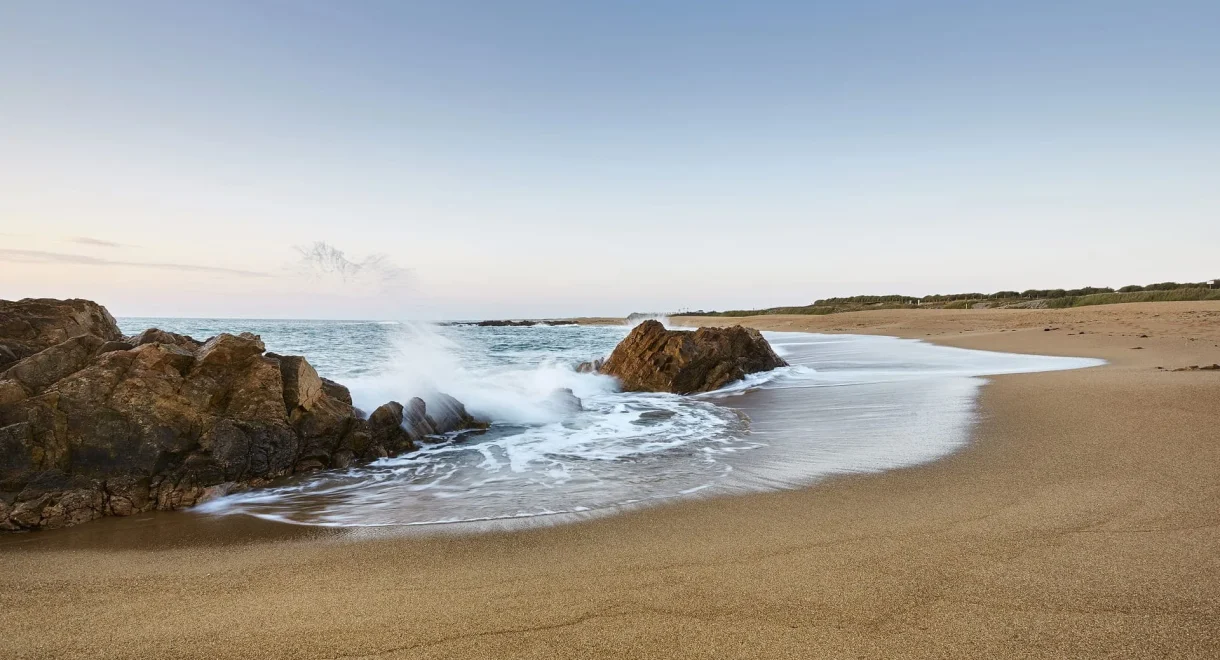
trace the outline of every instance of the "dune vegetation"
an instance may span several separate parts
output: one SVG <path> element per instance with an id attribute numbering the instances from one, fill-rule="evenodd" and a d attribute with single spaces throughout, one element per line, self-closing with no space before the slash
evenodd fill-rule
<path id="1" fill-rule="evenodd" d="M 1087 287 L 1079 289 L 1055 289 L 977 293 L 937 294 L 920 297 L 897 295 L 866 295 L 820 299 L 809 305 L 726 311 L 683 310 L 671 316 L 711 316 L 734 317 L 789 314 L 818 315 L 875 309 L 919 308 L 938 309 L 1033 308 L 1062 308 L 1140 302 L 1220 300 L 1220 289 L 1206 283 L 1187 283 L 1163 282 L 1147 285 L 1130 285 L 1115 289 L 1107 287 Z"/>

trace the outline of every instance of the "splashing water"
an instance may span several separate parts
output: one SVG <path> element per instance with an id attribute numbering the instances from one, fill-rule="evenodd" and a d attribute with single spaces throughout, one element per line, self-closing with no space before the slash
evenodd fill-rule
<path id="1" fill-rule="evenodd" d="M 121 319 L 125 333 L 151 326 L 203 337 L 222 331 L 260 333 L 270 351 L 305 354 L 321 374 L 349 385 L 356 405 L 368 411 L 384 402 L 442 391 L 459 398 L 473 414 L 494 422 L 486 433 L 461 433 L 411 453 L 356 468 L 296 477 L 277 487 L 224 497 L 194 509 L 205 514 L 244 514 L 299 524 L 342 526 L 417 525 L 474 521 L 525 524 L 605 512 L 676 497 L 798 486 L 830 474 L 886 469 L 935 459 L 966 442 L 980 375 L 1091 366 L 1099 361 L 967 351 L 884 337 L 829 336 L 795 333 L 766 333 L 774 348 L 794 366 L 751 376 L 720 391 L 696 397 L 618 392 L 613 378 L 573 371 L 576 363 L 607 355 L 628 331 L 627 327 L 544 326 L 514 327 L 440 326 L 410 323 L 152 319 Z M 580 400 L 579 409 L 556 391 L 567 388 Z"/>

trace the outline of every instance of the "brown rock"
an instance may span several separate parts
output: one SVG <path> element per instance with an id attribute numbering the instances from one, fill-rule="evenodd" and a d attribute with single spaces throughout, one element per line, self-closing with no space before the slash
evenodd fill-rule
<path id="1" fill-rule="evenodd" d="M 81 369 L 89 362 L 97 350 L 105 341 L 97 336 L 85 334 L 77 336 L 43 350 L 19 361 L 0 374 L 0 378 L 17 381 L 30 391 L 36 392 Z"/>
<path id="2" fill-rule="evenodd" d="M 369 447 L 366 451 L 367 457 L 381 457 L 413 451 L 416 447 L 409 433 L 403 428 L 404 414 L 404 406 L 396 401 L 390 401 L 374 410 L 368 419 L 368 430 L 370 437 Z"/>
<path id="3" fill-rule="evenodd" d="M 433 433 L 449 433 L 457 430 L 486 428 L 488 424 L 473 417 L 459 400 L 442 392 L 434 392 L 429 398 L 428 412 L 433 422 Z"/>
<path id="4" fill-rule="evenodd" d="M 155 328 L 149 328 L 132 338 L 129 342 L 137 346 L 151 343 L 170 344 L 180 346 L 192 351 L 196 350 L 201 346 L 200 342 L 188 336 L 165 331 Z"/>
<path id="5" fill-rule="evenodd" d="M 6 380 L 0 380 L 0 406 L 20 401 L 28 397 L 29 393 L 21 384 L 14 380 Z"/>
<path id="6" fill-rule="evenodd" d="M 325 394 L 350 406 L 353 402 L 350 392 L 348 388 L 336 382 L 326 378 L 321 378 L 322 388 Z"/>
<path id="7" fill-rule="evenodd" d="M 694 332 L 666 330 L 660 322 L 650 320 L 640 324 L 619 344 L 601 369 L 602 373 L 617 377 L 625 391 L 649 391 L 685 394 L 715 390 L 748 374 L 786 366 L 758 331 L 738 326 L 726 328 L 701 328 Z"/>
<path id="8" fill-rule="evenodd" d="M 0 369 L 3 369 L 15 362 L 19 359 L 12 349 L 0 342 Z"/>
<path id="9" fill-rule="evenodd" d="M 136 347 L 134 343 L 126 341 L 107 341 L 98 348 L 97 353 L 98 354 L 122 350 L 130 350 Z"/>
<path id="10" fill-rule="evenodd" d="M 303 356 L 287 356 L 268 353 L 267 357 L 278 360 L 283 384 L 285 407 L 290 416 L 295 409 L 309 410 L 313 408 L 323 395 L 323 382 L 315 370 Z"/>
<path id="11" fill-rule="evenodd" d="M 35 458 L 36 451 L 30 422 L 20 422 L 0 427 L 0 492 L 21 490 L 29 480 L 35 476 L 37 469 Z"/>
<path id="12" fill-rule="evenodd" d="M 403 425 L 414 443 L 418 443 L 437 433 L 437 422 L 428 413 L 428 409 L 424 400 L 418 397 L 413 397 L 404 408 Z"/>
<path id="13" fill-rule="evenodd" d="M 103 485 L 105 493 L 107 515 L 122 516 L 131 515 L 149 510 L 152 506 L 149 493 L 149 479 L 145 477 L 122 476 L 106 480 Z"/>
<path id="14" fill-rule="evenodd" d="M 0 324 L 25 352 L 30 346 L 39 347 L 5 369 L 0 384 L 0 526 L 2 530 L 51 528 L 76 524 L 104 515 L 129 515 L 153 509 L 179 509 L 297 472 L 352 465 L 354 461 L 414 450 L 416 441 L 436 432 L 438 425 L 422 400 L 412 399 L 407 408 L 392 402 L 378 409 L 368 421 L 352 406 L 350 392 L 343 386 L 321 378 L 303 357 L 265 355 L 263 342 L 254 334 L 221 334 L 200 345 L 189 337 L 152 329 L 128 341 L 121 340 L 104 309 L 85 301 L 34 301 L 42 316 L 0 318 Z M 462 404 L 445 396 L 441 418 L 450 426 L 471 422 Z M 85 326 L 91 318 L 99 334 L 80 334 L 48 343 L 48 338 Z M 30 303 L 0 303 L 0 310 L 31 308 Z M 71 314 L 78 306 L 85 311 L 83 322 Z M 68 309 L 53 323 L 50 311 Z"/>
<path id="15" fill-rule="evenodd" d="M 0 344 L 6 348 L 0 352 L 0 368 L 80 335 L 92 335 L 105 340 L 119 340 L 123 338 L 112 316 L 100 305 L 91 301 L 76 299 L 69 300 L 27 299 L 15 301 L 0 300 Z"/>

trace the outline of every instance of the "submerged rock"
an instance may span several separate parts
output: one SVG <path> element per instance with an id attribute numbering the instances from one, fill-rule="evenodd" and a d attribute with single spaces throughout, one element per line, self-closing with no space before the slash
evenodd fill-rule
<path id="1" fill-rule="evenodd" d="M 581 399 L 577 397 L 570 388 L 560 388 L 553 391 L 548 397 L 545 402 L 548 407 L 558 412 L 567 413 L 579 412 L 584 410 Z"/>
<path id="2" fill-rule="evenodd" d="M 412 399 L 407 410 L 392 401 L 368 417 L 353 407 L 346 387 L 320 377 L 304 357 L 269 354 L 257 334 L 221 334 L 202 343 L 183 335 L 151 329 L 125 341 L 105 309 L 89 301 L 0 301 L 0 341 L 17 360 L 0 368 L 0 530 L 42 529 L 71 525 L 108 515 L 129 515 L 152 509 L 178 509 L 294 473 L 333 468 L 410 450 L 426 435 L 478 425 L 451 396 L 436 420 L 428 416 L 422 400 Z"/>
<path id="3" fill-rule="evenodd" d="M 736 326 L 725 328 L 701 328 L 693 332 L 666 330 L 662 324 L 653 319 L 637 325 L 615 350 L 599 371 L 618 378 L 625 391 L 669 392 L 683 394 L 712 391 L 752 373 L 766 371 L 786 365 L 757 330 Z"/>

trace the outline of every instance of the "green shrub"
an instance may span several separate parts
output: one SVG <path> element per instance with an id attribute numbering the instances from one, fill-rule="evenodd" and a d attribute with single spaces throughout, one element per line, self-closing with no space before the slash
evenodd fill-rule
<path id="1" fill-rule="evenodd" d="M 1044 300 L 1047 308 L 1061 308 L 1136 302 L 1220 300 L 1220 289 L 1211 289 L 1204 283 L 1185 284 L 1165 282 L 1145 286 L 1129 285 L 1116 290 L 1106 287 L 1086 287 L 1071 290 L 1057 289 L 1048 290 L 1002 291 L 991 294 L 971 293 L 927 295 L 921 298 L 901 295 L 872 295 L 821 299 L 811 305 L 750 310 L 732 310 L 721 312 L 681 312 L 673 316 L 703 316 L 736 317 L 785 314 L 806 315 L 821 315 L 852 311 L 908 308 L 913 305 L 940 306 L 946 309 L 968 309 L 976 302 L 987 300 Z"/>

